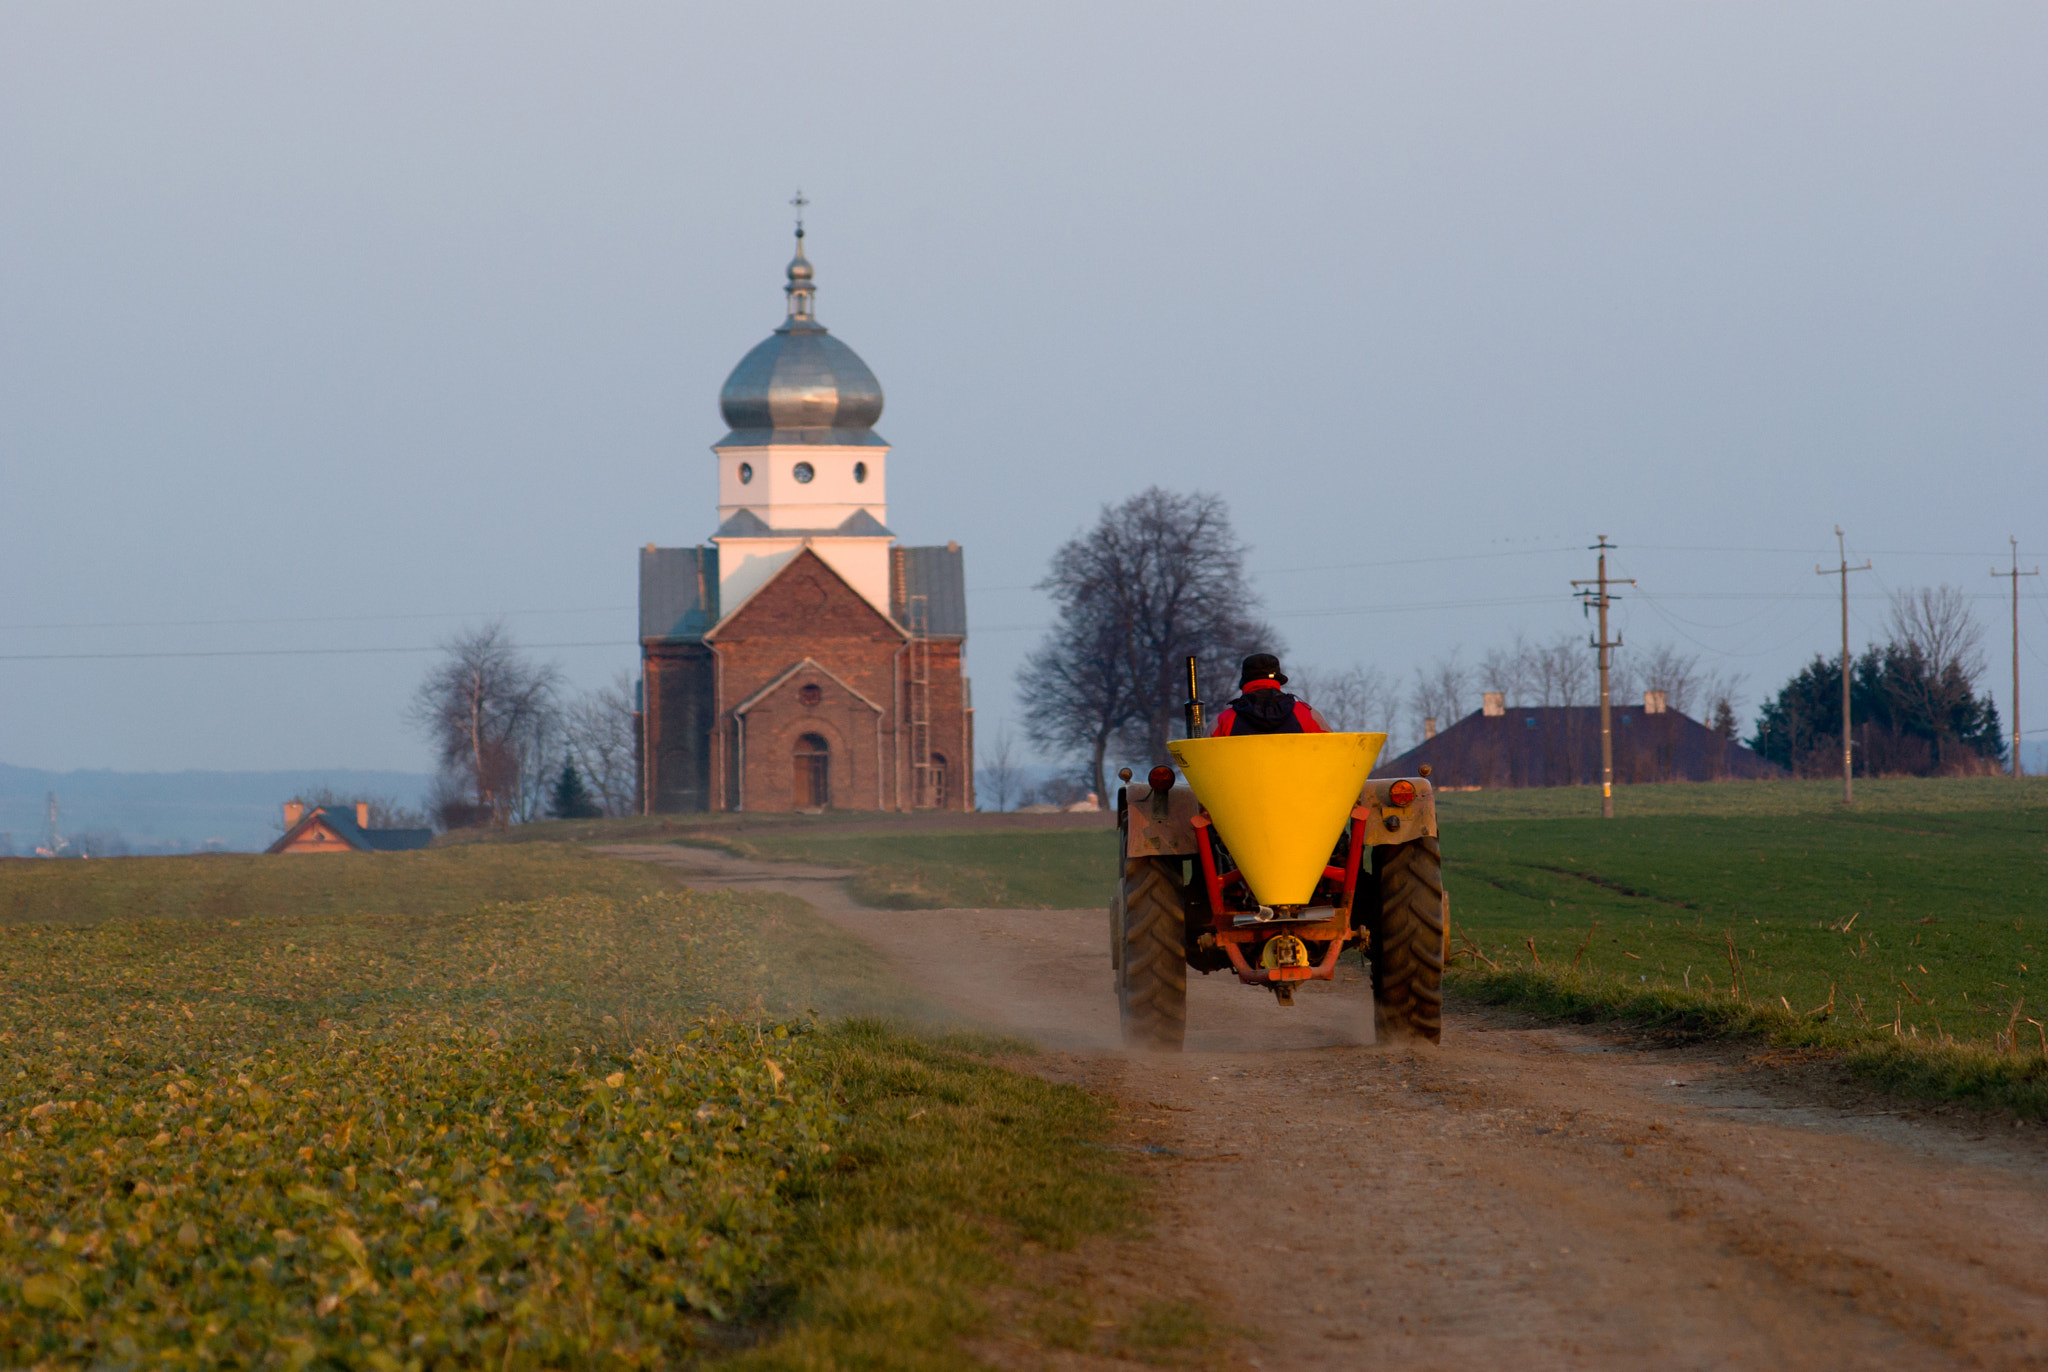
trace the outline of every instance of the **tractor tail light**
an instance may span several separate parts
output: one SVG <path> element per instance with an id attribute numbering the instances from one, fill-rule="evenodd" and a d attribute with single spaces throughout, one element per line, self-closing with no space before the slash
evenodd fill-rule
<path id="1" fill-rule="evenodd" d="M 1148 782 L 1153 790 L 1162 792 L 1170 789 L 1174 785 L 1175 775 L 1173 769 L 1164 765 L 1153 767 L 1148 776 Z"/>
<path id="2" fill-rule="evenodd" d="M 1389 790 L 1389 800 L 1395 807 L 1406 807 L 1416 799 L 1417 792 L 1414 784 L 1406 780 L 1393 782 Z"/>

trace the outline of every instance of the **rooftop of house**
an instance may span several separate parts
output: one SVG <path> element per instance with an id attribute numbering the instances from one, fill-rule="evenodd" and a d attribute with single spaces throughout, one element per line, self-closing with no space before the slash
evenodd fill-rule
<path id="1" fill-rule="evenodd" d="M 322 825 L 357 851 L 400 851 L 426 848 L 433 838 L 433 830 L 426 828 L 382 829 L 367 827 L 367 804 L 301 807 L 297 801 L 285 805 L 286 831 L 266 852 L 280 853 L 288 850 L 294 842 L 317 824 Z"/>

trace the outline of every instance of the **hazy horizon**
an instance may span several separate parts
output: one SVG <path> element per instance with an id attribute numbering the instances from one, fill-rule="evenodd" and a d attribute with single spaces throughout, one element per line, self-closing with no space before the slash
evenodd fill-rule
<path id="1" fill-rule="evenodd" d="M 632 667 L 637 548 L 702 542 L 713 529 L 719 384 L 780 318 L 792 192 L 805 189 L 821 319 L 872 366 L 886 390 L 892 526 L 906 542 L 965 545 L 975 699 L 984 743 L 1014 714 L 1010 678 L 1051 617 L 1033 586 L 1054 549 L 1109 504 L 1153 483 L 1226 496 L 1291 665 L 1413 667 L 1443 652 L 1583 630 L 1570 590 L 1603 532 L 1635 587 L 1616 621 L 1632 645 L 1672 644 L 1746 678 L 1745 711 L 1838 637 L 1832 527 L 1847 528 L 1857 648 L 1879 630 L 1891 590 L 1951 582 L 1977 598 L 1990 693 L 2009 715 L 2008 534 L 2027 568 L 2048 560 L 2048 281 L 2044 275 L 2048 12 L 2034 5 L 1509 5 L 777 10 L 443 5 L 117 7 L 67 3 L 0 10 L 0 170 L 12 192 L 0 260 L 1 760 L 47 770 L 431 770 L 403 711 L 440 637 L 495 616 L 584 687 Z M 2021 604 L 2027 718 L 2048 727 L 2048 577 Z"/>

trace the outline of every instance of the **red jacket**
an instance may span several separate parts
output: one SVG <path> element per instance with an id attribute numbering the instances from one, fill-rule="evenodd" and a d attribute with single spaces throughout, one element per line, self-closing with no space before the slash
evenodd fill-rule
<path id="1" fill-rule="evenodd" d="M 1241 696 L 1217 714 L 1211 737 L 1231 736 L 1235 730 L 1238 719 L 1237 704 L 1254 691 L 1280 691 L 1280 683 L 1269 679 L 1262 679 L 1244 684 Z M 1299 728 L 1283 729 L 1261 728 L 1257 732 L 1284 732 L 1323 733 L 1331 732 L 1319 712 L 1304 701 L 1294 699 L 1292 709 L 1293 721 Z"/>

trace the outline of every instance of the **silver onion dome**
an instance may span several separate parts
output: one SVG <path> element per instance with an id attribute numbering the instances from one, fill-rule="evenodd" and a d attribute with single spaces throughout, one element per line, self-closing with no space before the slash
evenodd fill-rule
<path id="1" fill-rule="evenodd" d="M 877 378 L 852 349 L 829 334 L 814 316 L 815 277 L 803 250 L 803 230 L 798 227 L 796 253 L 787 270 L 788 318 L 772 335 L 747 353 L 726 380 L 720 396 L 721 411 L 732 431 L 717 447 L 772 443 L 883 446 L 885 441 L 871 431 L 882 412 L 884 397 Z"/>

